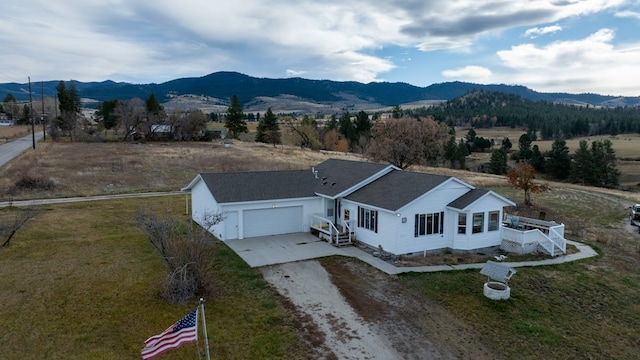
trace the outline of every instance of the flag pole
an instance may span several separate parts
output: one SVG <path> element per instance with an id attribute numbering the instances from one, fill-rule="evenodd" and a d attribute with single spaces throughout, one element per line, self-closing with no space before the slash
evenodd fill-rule
<path id="1" fill-rule="evenodd" d="M 204 304 L 205 300 L 202 298 L 200 298 L 200 303 L 202 315 L 202 320 L 204 336 L 205 339 L 206 357 L 207 360 L 210 360 L 209 346 L 208 341 L 208 337 L 206 325 L 205 315 L 204 308 Z"/>

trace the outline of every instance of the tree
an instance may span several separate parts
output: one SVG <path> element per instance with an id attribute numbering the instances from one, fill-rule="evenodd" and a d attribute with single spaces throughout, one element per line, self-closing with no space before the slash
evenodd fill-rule
<path id="1" fill-rule="evenodd" d="M 117 119 L 115 115 L 115 109 L 118 103 L 118 100 L 108 100 L 110 101 L 105 101 L 101 104 L 98 105 L 95 115 L 102 123 L 105 129 L 110 129 L 117 125 Z"/>
<path id="2" fill-rule="evenodd" d="M 118 102 L 114 110 L 114 114 L 118 120 L 118 130 L 122 132 L 122 141 L 130 141 L 141 137 L 140 133 L 141 129 L 145 122 L 146 113 L 145 113 L 144 102 L 139 98 L 134 98 L 126 102 Z"/>
<path id="3" fill-rule="evenodd" d="M 248 133 L 248 130 L 246 122 L 244 118 L 243 110 L 239 98 L 234 94 L 231 98 L 231 104 L 227 111 L 225 122 L 225 127 L 228 129 L 230 137 L 233 139 L 239 139 L 239 135 L 242 133 Z"/>
<path id="4" fill-rule="evenodd" d="M 501 149 L 508 153 L 510 151 L 511 151 L 513 145 L 508 137 L 505 137 L 502 142 L 501 147 Z"/>
<path id="5" fill-rule="evenodd" d="M 200 110 L 198 110 L 185 112 L 177 111 L 172 112 L 169 116 L 169 126 L 171 127 L 174 139 L 187 140 L 185 141 L 201 140 L 206 138 L 206 132 L 208 117 Z"/>
<path id="6" fill-rule="evenodd" d="M 31 111 L 29 105 L 25 104 L 23 107 L 22 115 L 19 122 L 22 124 L 30 124 L 31 122 Z"/>
<path id="7" fill-rule="evenodd" d="M 526 162 L 519 162 L 516 168 L 510 170 L 507 175 L 507 178 L 510 184 L 517 189 L 520 189 L 524 191 L 524 204 L 528 206 L 532 205 L 531 200 L 531 193 L 539 193 L 548 190 L 548 186 L 546 185 L 537 184 L 534 182 L 535 176 L 535 172 L 534 167 Z"/>
<path id="8" fill-rule="evenodd" d="M 532 141 L 529 135 L 525 133 L 525 134 L 521 135 L 518 142 L 519 149 L 518 158 L 519 161 L 528 161 L 530 160 L 532 156 L 532 152 L 531 147 Z"/>
<path id="9" fill-rule="evenodd" d="M 150 114 L 158 115 L 162 110 L 163 112 L 163 108 L 159 103 L 154 93 L 151 93 L 149 97 L 145 102 L 145 105 L 146 111 Z"/>
<path id="10" fill-rule="evenodd" d="M 505 151 L 501 149 L 493 149 L 489 165 L 489 173 L 499 175 L 503 175 L 507 173 L 507 155 Z"/>
<path id="11" fill-rule="evenodd" d="M 596 186 L 615 186 L 619 185 L 619 176 L 620 174 L 616 167 L 616 160 L 615 151 L 613 150 L 611 141 L 607 139 L 603 140 L 596 140 L 592 142 L 591 150 L 596 176 Z"/>
<path id="12" fill-rule="evenodd" d="M 285 126 L 291 130 L 297 136 L 296 143 L 302 148 L 321 149 L 321 144 L 319 138 L 319 131 L 315 119 L 305 116 L 299 123 L 289 116 L 283 118 Z"/>
<path id="13" fill-rule="evenodd" d="M 372 142 L 367 153 L 368 157 L 378 161 L 382 160 L 404 169 L 416 164 L 425 163 L 429 154 L 442 153 L 446 142 L 449 138 L 448 134 L 449 130 L 448 126 L 440 124 L 429 118 L 425 118 L 418 120 L 404 117 L 399 119 L 391 119 L 377 120 L 372 129 Z"/>
<path id="14" fill-rule="evenodd" d="M 544 157 L 540 151 L 538 145 L 533 145 L 531 152 L 531 158 L 529 162 L 533 167 L 534 165 L 534 169 L 539 172 L 543 172 L 545 169 L 545 161 Z"/>
<path id="15" fill-rule="evenodd" d="M 256 140 L 258 142 L 268 143 L 272 143 L 274 147 L 281 142 L 280 137 L 280 129 L 278 124 L 276 115 L 272 111 L 269 107 L 263 118 L 259 122 L 257 127 Z"/>
<path id="16" fill-rule="evenodd" d="M 203 217 L 203 226 L 195 228 L 191 226 L 185 229 L 176 218 L 160 218 L 148 209 L 140 208 L 133 217 L 146 236 L 148 240 L 161 256 L 164 261 L 169 273 L 164 282 L 163 296 L 172 302 L 182 304 L 197 296 L 206 294 L 212 290 L 212 279 L 210 279 L 209 270 L 212 265 L 214 249 L 211 245 L 211 237 L 206 230 L 223 221 L 224 217 L 221 213 L 206 213 Z"/>
<path id="17" fill-rule="evenodd" d="M 360 149 L 362 153 L 364 153 L 370 141 L 372 124 L 367 113 L 361 110 L 357 115 L 355 121 L 353 125 L 355 134 L 355 140 L 357 145 Z"/>
<path id="18" fill-rule="evenodd" d="M 58 126 L 60 130 L 66 133 L 73 139 L 76 129 L 81 106 L 80 98 L 76 89 L 74 82 L 70 81 L 68 88 L 64 81 L 60 81 L 56 87 L 59 106 L 60 114 L 56 121 L 52 126 Z"/>
<path id="19" fill-rule="evenodd" d="M 569 176 L 569 180 L 575 183 L 579 183 L 583 185 L 593 185 L 596 183 L 595 170 L 591 152 L 589 150 L 587 140 L 581 140 L 579 143 L 579 148 L 575 151 L 574 159 L 571 163 Z"/>
<path id="20" fill-rule="evenodd" d="M 346 139 L 349 144 L 349 146 L 351 149 L 353 145 L 357 139 L 357 135 L 355 127 L 353 122 L 352 122 L 350 113 L 347 111 L 342 114 L 339 120 L 338 125 L 340 134 Z"/>
<path id="21" fill-rule="evenodd" d="M 392 110 L 392 118 L 397 119 L 399 119 L 403 117 L 404 116 L 402 108 L 401 109 L 400 105 L 395 105 Z"/>
<path id="22" fill-rule="evenodd" d="M 552 145 L 552 147 L 548 154 L 548 159 L 545 164 L 547 173 L 557 179 L 563 180 L 568 178 L 571 164 L 571 159 L 569 155 L 569 150 L 566 145 L 566 141 L 562 139 L 555 139 Z"/>
<path id="23" fill-rule="evenodd" d="M 325 127 L 325 131 L 328 132 L 335 129 L 337 130 L 338 128 L 338 122 L 337 118 L 335 114 L 332 114 L 329 120 L 326 124 Z"/>
<path id="24" fill-rule="evenodd" d="M 0 235 L 5 235 L 6 237 L 1 245 L 4 247 L 10 246 L 10 242 L 17 231 L 25 224 L 30 220 L 36 217 L 40 213 L 32 208 L 28 207 L 29 208 L 17 210 L 13 220 L 4 221 L 0 221 Z"/>
<path id="25" fill-rule="evenodd" d="M 3 108 L 4 112 L 8 115 L 11 120 L 16 120 L 18 116 L 20 111 L 20 107 L 18 106 L 16 98 L 10 93 L 5 96 L 5 97 L 3 101 Z"/>

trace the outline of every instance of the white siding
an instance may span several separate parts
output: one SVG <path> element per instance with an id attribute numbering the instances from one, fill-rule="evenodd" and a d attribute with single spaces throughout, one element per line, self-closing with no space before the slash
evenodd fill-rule
<path id="1" fill-rule="evenodd" d="M 455 181 L 450 181 L 420 197 L 400 210 L 401 218 L 407 218 L 406 222 L 399 225 L 397 232 L 398 243 L 397 248 L 397 254 L 405 254 L 453 247 L 453 240 L 454 234 L 452 230 L 454 224 L 457 220 L 446 207 L 451 202 L 464 194 L 471 189 Z M 422 235 L 415 238 L 415 214 L 430 214 L 444 212 L 443 230 L 443 234 L 439 234 Z"/>
<path id="2" fill-rule="evenodd" d="M 501 221 L 503 217 L 503 210 L 504 202 L 492 195 L 487 195 L 475 202 L 464 211 L 467 215 L 467 232 L 463 235 L 454 232 L 455 237 L 452 246 L 453 249 L 467 250 L 480 249 L 488 247 L 499 246 L 501 243 Z M 472 233 L 473 217 L 474 213 L 484 213 L 483 232 L 474 234 Z M 499 211 L 498 219 L 499 223 L 497 231 L 488 231 L 489 213 L 494 211 Z M 454 217 L 457 222 L 457 215 Z"/>
<path id="3" fill-rule="evenodd" d="M 195 184 L 191 190 L 191 208 L 192 219 L 201 226 L 205 226 L 203 216 L 208 213 L 216 213 L 221 211 L 221 207 L 220 207 L 204 182 L 201 180 Z M 208 230 L 215 236 L 221 239 L 224 239 L 224 224 L 221 223 Z"/>

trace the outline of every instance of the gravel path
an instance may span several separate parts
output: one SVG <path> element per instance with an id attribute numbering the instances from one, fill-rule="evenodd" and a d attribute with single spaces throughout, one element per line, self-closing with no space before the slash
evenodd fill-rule
<path id="1" fill-rule="evenodd" d="M 303 313 L 312 317 L 313 321 L 324 334 L 324 354 L 320 354 L 323 358 L 356 359 L 396 359 L 403 358 L 380 333 L 374 325 L 368 323 L 358 315 L 346 301 L 331 281 L 327 272 L 317 261 L 305 261 L 301 262 L 290 263 L 268 267 L 262 269 L 265 279 L 273 285 L 282 295 L 286 297 Z"/>

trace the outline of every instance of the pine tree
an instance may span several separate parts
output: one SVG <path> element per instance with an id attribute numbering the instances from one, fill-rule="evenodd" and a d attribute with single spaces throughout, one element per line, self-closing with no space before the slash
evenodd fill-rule
<path id="1" fill-rule="evenodd" d="M 592 142 L 591 153 L 596 175 L 595 176 L 595 186 L 602 186 L 619 185 L 619 172 L 615 166 L 616 159 L 614 150 L 613 150 L 611 141 L 607 139 L 603 140 L 597 140 Z"/>
<path id="2" fill-rule="evenodd" d="M 240 133 L 247 133 L 248 131 L 247 125 L 244 117 L 243 110 L 238 97 L 234 94 L 231 99 L 231 104 L 228 109 L 226 115 L 225 126 L 229 131 L 229 133 L 232 139 L 239 139 Z"/>
<path id="3" fill-rule="evenodd" d="M 280 130 L 279 126 L 277 122 L 277 118 L 269 107 L 263 118 L 259 122 L 257 127 L 256 142 L 271 143 L 275 146 L 276 144 L 280 143 Z"/>
<path id="4" fill-rule="evenodd" d="M 569 150 L 566 145 L 566 141 L 562 139 L 556 139 L 553 143 L 550 151 L 548 154 L 549 158 L 546 162 L 546 170 L 549 175 L 561 180 L 567 179 L 569 175 L 571 163 L 571 159 L 569 155 Z"/>
<path id="5" fill-rule="evenodd" d="M 579 183 L 585 185 L 593 185 L 596 183 L 594 175 L 595 171 L 591 151 L 590 151 L 586 140 L 581 140 L 579 143 L 579 148 L 575 151 L 574 160 L 571 162 L 569 178 L 570 182 Z"/>
<path id="6" fill-rule="evenodd" d="M 506 152 L 501 149 L 494 149 L 492 153 L 489 165 L 489 173 L 498 175 L 502 175 L 507 173 L 507 157 Z"/>

